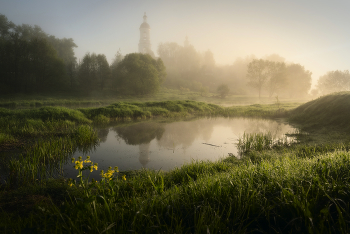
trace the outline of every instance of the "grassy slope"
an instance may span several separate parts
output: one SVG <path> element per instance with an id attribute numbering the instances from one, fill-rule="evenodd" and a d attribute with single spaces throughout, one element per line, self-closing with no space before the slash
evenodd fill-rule
<path id="1" fill-rule="evenodd" d="M 313 127 L 327 126 L 334 127 L 339 127 L 345 130 L 349 131 L 350 129 L 349 119 L 350 115 L 350 92 L 340 92 L 324 96 L 312 101 L 306 103 L 298 107 L 291 112 L 291 120 Z"/>

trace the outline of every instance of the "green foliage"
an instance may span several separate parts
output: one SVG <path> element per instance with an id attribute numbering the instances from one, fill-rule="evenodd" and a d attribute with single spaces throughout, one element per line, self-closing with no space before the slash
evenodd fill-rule
<path id="1" fill-rule="evenodd" d="M 217 91 L 219 94 L 221 98 L 225 98 L 229 92 L 230 90 L 227 85 L 228 84 L 223 84 L 219 86 L 218 85 Z"/>
<path id="2" fill-rule="evenodd" d="M 120 92 L 126 94 L 130 93 L 140 95 L 151 94 L 156 93 L 159 89 L 160 85 L 164 80 L 166 76 L 165 68 L 161 59 L 156 60 L 147 54 L 143 54 L 133 53 L 125 56 L 123 60 L 116 65 L 112 72 L 112 79 L 114 79 L 116 89 Z"/>
<path id="3" fill-rule="evenodd" d="M 266 60 L 261 59 L 259 60 L 255 59 L 248 64 L 247 77 L 249 81 L 248 84 L 254 88 L 258 89 L 259 94 L 259 98 L 261 97 L 261 93 L 263 86 L 267 85 L 270 97 L 276 92 L 282 88 L 286 84 L 285 79 L 285 73 L 286 67 L 284 63 L 279 63 L 273 62 Z"/>
<path id="4" fill-rule="evenodd" d="M 110 122 L 110 118 L 107 117 L 101 114 L 99 115 L 98 115 L 93 118 L 93 122 L 95 123 L 102 124 L 106 124 Z"/>
<path id="5" fill-rule="evenodd" d="M 98 90 L 102 91 L 106 85 L 107 81 L 110 77 L 110 69 L 105 55 L 101 54 L 96 55 L 95 53 L 87 53 L 83 58 L 82 62 L 79 65 L 79 72 L 78 76 L 79 82 L 79 86 L 82 92 L 90 93 L 94 90 Z"/>
<path id="6" fill-rule="evenodd" d="M 18 119 L 39 119 L 44 121 L 51 120 L 51 121 L 56 120 L 63 120 L 63 121 L 67 120 L 76 122 L 81 123 L 91 123 L 91 120 L 87 119 L 84 115 L 84 114 L 77 110 L 65 108 L 66 107 L 41 107 L 43 108 L 36 109 L 14 110 L 10 110 L 2 108 L 0 108 L 0 116 L 3 117 Z"/>
<path id="7" fill-rule="evenodd" d="M 59 39 L 47 34 L 38 26 L 33 27 L 25 24 L 21 25 L 15 25 L 4 16 L 0 14 L 0 26 L 1 30 L 0 37 L 0 93 L 30 93 L 34 92 L 41 93 L 54 92 L 67 90 L 68 84 L 68 78 L 66 70 L 69 64 L 75 63 L 75 60 L 73 48 L 76 46 L 72 39 Z"/>
<path id="8" fill-rule="evenodd" d="M 301 97 L 306 97 L 311 87 L 312 77 L 311 79 L 312 72 L 305 70 L 305 68 L 299 64 L 291 64 L 286 67 L 286 73 L 287 85 L 286 90 L 289 95 L 290 98 Z"/>

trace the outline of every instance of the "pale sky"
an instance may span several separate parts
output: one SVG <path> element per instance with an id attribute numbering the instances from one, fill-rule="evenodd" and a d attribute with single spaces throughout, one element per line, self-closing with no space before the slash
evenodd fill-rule
<path id="1" fill-rule="evenodd" d="M 130 0 L 0 0 L 0 14 L 4 14 L 8 19 L 16 24 L 23 24 L 38 25 L 47 33 L 60 38 L 73 38 L 78 47 L 74 50 L 77 58 L 82 58 L 86 52 L 105 54 L 110 63 L 120 47 L 123 55 L 138 51 L 139 27 L 143 20 L 143 14 L 147 11 L 148 21 L 151 28 L 151 36 L 152 50 L 156 53 L 158 44 L 162 42 L 176 42 L 182 45 L 187 34 L 191 44 L 199 51 L 203 52 L 209 49 L 213 52 L 217 64 L 231 64 L 239 57 L 243 57 L 253 54 L 259 57 L 275 53 L 285 58 L 289 62 L 299 63 L 312 72 L 313 82 L 328 71 L 335 70 L 350 70 L 350 31 L 349 27 L 350 17 L 350 1 L 298 0 L 203 0 L 146 0 L 140 1 Z"/>

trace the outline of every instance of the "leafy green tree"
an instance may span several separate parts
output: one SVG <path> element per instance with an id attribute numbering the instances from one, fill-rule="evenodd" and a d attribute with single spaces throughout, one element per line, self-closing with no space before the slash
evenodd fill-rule
<path id="1" fill-rule="evenodd" d="M 322 95 L 328 94 L 334 92 L 346 91 L 350 91 L 350 74 L 348 70 L 343 71 L 335 70 L 337 71 L 332 71 L 328 72 L 323 76 L 320 77 L 318 81 L 317 87 L 319 91 Z"/>
<path id="2" fill-rule="evenodd" d="M 132 53 L 125 56 L 125 57 L 117 66 L 112 73 L 112 77 L 115 81 L 115 85 L 118 91 L 123 93 L 142 94 L 140 95 L 148 94 L 152 94 L 158 91 L 160 84 L 164 81 L 166 76 L 165 67 L 161 59 L 154 60 L 149 54 Z"/>
<path id="3" fill-rule="evenodd" d="M 288 93 L 290 98 L 299 97 L 306 97 L 311 87 L 312 78 L 311 77 L 312 73 L 299 64 L 291 64 L 286 67 L 286 77 L 288 85 L 286 88 L 287 93 Z"/>
<path id="4" fill-rule="evenodd" d="M 9 37 L 10 33 L 13 32 L 14 28 L 15 28 L 15 24 L 13 22 L 9 21 L 5 15 L 0 14 L 0 37 L 1 39 L 5 39 Z"/>
<path id="5" fill-rule="evenodd" d="M 96 67 L 97 71 L 98 85 L 101 91 L 102 90 L 105 88 L 106 81 L 109 79 L 110 75 L 111 74 L 109 65 L 105 55 L 101 54 L 98 54 L 96 57 L 96 63 L 97 63 Z"/>
<path id="6" fill-rule="evenodd" d="M 228 94 L 230 90 L 227 84 L 223 84 L 219 86 L 218 85 L 217 91 L 219 94 L 221 98 L 225 98 Z"/>
<path id="7" fill-rule="evenodd" d="M 252 86 L 254 88 L 258 89 L 259 97 L 260 99 L 261 95 L 261 91 L 263 87 L 269 79 L 270 73 L 270 62 L 266 60 L 260 59 L 254 59 L 253 61 L 248 64 L 247 76 L 248 80 L 248 85 Z"/>
<path id="8" fill-rule="evenodd" d="M 160 57 L 164 63 L 167 68 L 173 67 L 177 67 L 179 56 L 179 52 L 181 48 L 181 46 L 174 42 L 170 42 L 166 43 L 160 43 L 158 47 L 157 51 Z"/>
<path id="9" fill-rule="evenodd" d="M 119 49 L 116 54 L 112 62 L 111 67 L 112 71 L 115 67 L 116 69 L 116 67 L 118 64 L 119 63 L 123 60 L 124 56 L 122 54 L 120 49 Z"/>
<path id="10" fill-rule="evenodd" d="M 91 91 L 98 90 L 102 91 L 104 89 L 106 81 L 110 75 L 110 69 L 105 55 L 101 54 L 96 55 L 95 53 L 86 53 L 79 67 L 79 72 L 78 79 L 79 77 L 80 88 L 85 92 L 90 93 Z"/>
<path id="11" fill-rule="evenodd" d="M 285 88 L 287 84 L 286 73 L 286 66 L 284 62 L 270 62 L 269 65 L 269 71 L 270 69 L 269 75 L 269 79 L 267 83 L 267 87 L 269 95 L 269 97 L 273 97 L 271 96 L 275 94 L 278 96 L 280 90 Z"/>
<path id="12" fill-rule="evenodd" d="M 0 70 L 2 74 L 2 78 L 0 81 L 3 85 L 10 89 L 11 92 L 45 92 L 55 90 L 63 90 L 66 84 L 64 65 L 63 61 L 57 57 L 57 54 L 53 47 L 48 43 L 46 39 L 40 38 L 33 38 L 29 41 L 19 38 L 18 34 L 15 33 L 10 35 L 10 40 L 3 41 L 0 45 L 0 64 L 5 66 L 1 66 Z"/>
<path id="13" fill-rule="evenodd" d="M 281 89 L 285 88 L 287 83 L 286 74 L 286 66 L 284 62 L 274 62 L 266 60 L 260 59 L 255 59 L 248 64 L 247 75 L 248 80 L 249 80 L 248 84 L 254 88 L 258 89 L 259 94 L 259 98 L 261 97 L 261 93 L 262 89 L 266 87 L 270 98 L 274 94 L 278 94 Z"/>
<path id="14" fill-rule="evenodd" d="M 72 39 L 59 39 L 47 34 L 38 26 L 31 26 L 26 24 L 16 25 L 7 19 L 6 16 L 0 14 L 0 92 L 4 91 L 9 92 L 43 92 L 68 89 L 69 77 L 70 72 L 75 67 L 76 61 L 74 54 L 73 48 L 76 47 Z"/>
<path id="15" fill-rule="evenodd" d="M 33 38 L 29 43 L 28 64 L 28 68 L 27 72 L 30 76 L 26 78 L 26 81 L 30 79 L 32 87 L 31 89 L 40 92 L 65 89 L 67 84 L 67 78 L 65 75 L 65 66 L 63 60 L 58 57 L 57 53 L 53 47 L 49 43 L 46 39 L 42 38 Z"/>

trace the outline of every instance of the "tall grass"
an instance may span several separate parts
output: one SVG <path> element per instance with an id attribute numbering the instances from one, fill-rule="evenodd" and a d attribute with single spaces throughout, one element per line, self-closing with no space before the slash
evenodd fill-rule
<path id="1" fill-rule="evenodd" d="M 38 182 L 42 183 L 49 178 L 53 178 L 55 176 L 62 176 L 62 166 L 67 163 L 67 159 L 77 150 L 87 152 L 98 144 L 98 138 L 96 133 L 90 126 L 82 125 L 72 130 L 70 136 L 52 137 L 49 140 L 41 138 L 35 140 L 30 147 L 27 147 L 25 151 L 16 156 L 6 159 L 2 162 L 2 166 L 8 175 L 5 179 L 6 185 L 11 187 L 24 185 L 30 183 Z"/>
<path id="2" fill-rule="evenodd" d="M 274 147 L 288 147 L 297 142 L 293 137 L 291 137 L 285 136 L 281 138 L 275 138 L 271 132 L 267 132 L 265 133 L 245 133 L 240 137 L 238 139 L 237 148 L 240 155 L 244 155 L 251 151 L 257 151 L 270 150 Z"/>
<path id="3" fill-rule="evenodd" d="M 70 189 L 72 195 L 66 201 L 45 206 L 28 217 L 26 221 L 7 216 L 6 227 L 8 231 L 21 231 L 26 227 L 38 231 L 61 233 L 71 232 L 78 233 L 94 232 L 119 233 L 131 232 L 142 233 L 232 233 L 261 232 L 294 233 L 348 233 L 350 220 L 349 203 L 350 184 L 348 179 L 350 175 L 350 153 L 341 151 L 323 154 L 313 158 L 281 157 L 275 160 L 263 160 L 258 163 L 253 163 L 247 160 L 237 164 L 222 162 L 215 163 L 203 162 L 195 162 L 167 173 L 144 170 L 127 176 L 126 181 L 116 178 L 106 187 L 92 187 L 89 197 L 81 193 L 76 193 L 74 189 Z"/>

